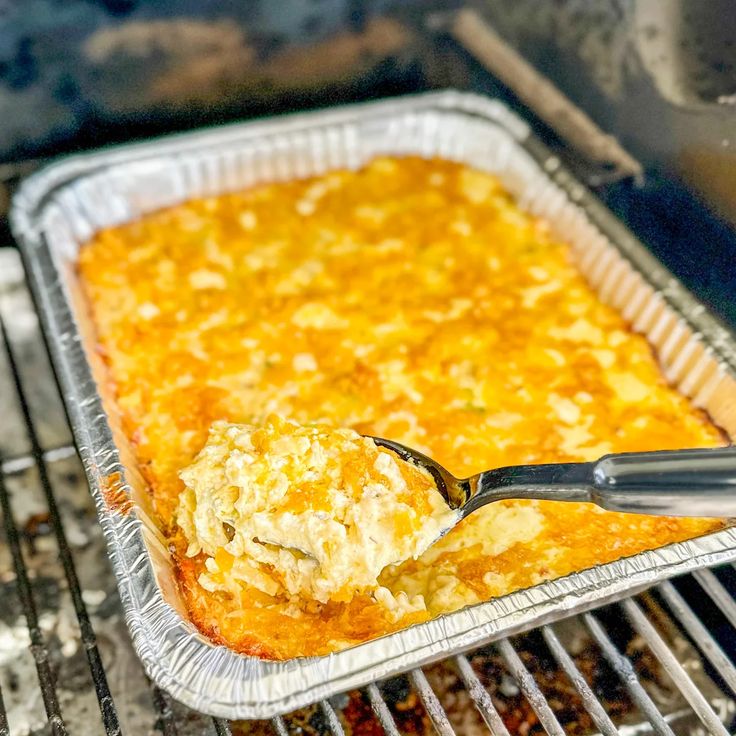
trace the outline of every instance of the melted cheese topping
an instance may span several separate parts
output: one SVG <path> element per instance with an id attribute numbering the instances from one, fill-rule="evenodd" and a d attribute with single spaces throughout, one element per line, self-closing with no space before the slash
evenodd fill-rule
<path id="1" fill-rule="evenodd" d="M 394 439 L 434 457 L 458 477 L 508 464 L 591 460 L 612 452 L 722 445 L 721 433 L 664 381 L 647 341 L 629 330 L 619 315 L 598 300 L 571 262 L 567 245 L 551 239 L 545 224 L 521 212 L 493 177 L 447 161 L 383 158 L 365 167 L 186 203 L 100 233 L 81 250 L 79 266 L 125 428 L 150 487 L 160 523 L 174 550 L 182 591 L 193 621 L 211 638 L 244 653 L 273 658 L 328 653 L 462 606 L 718 528 L 716 520 L 649 517 L 603 512 L 590 505 L 547 502 L 498 502 L 472 515 L 419 558 L 383 571 L 376 594 L 359 593 L 348 601 L 298 602 L 245 581 L 214 592 L 201 585 L 209 573 L 206 550 L 188 558 L 189 539 L 174 520 L 184 485 L 178 474 L 201 451 L 214 420 L 259 425 L 273 412 L 305 425 L 316 423 Z M 215 554 L 219 572 L 229 564 Z"/>
<path id="2" fill-rule="evenodd" d="M 237 596 L 244 585 L 272 596 L 312 598 L 320 602 L 350 600 L 356 592 L 376 591 L 379 573 L 388 565 L 417 557 L 456 521 L 427 471 L 406 462 L 352 430 L 302 426 L 271 415 L 261 427 L 215 422 L 206 444 L 193 463 L 179 474 L 187 489 L 180 496 L 177 518 L 188 544 L 187 555 L 191 557 L 204 552 L 206 571 L 199 576 L 199 584 L 210 592 L 221 591 Z"/>

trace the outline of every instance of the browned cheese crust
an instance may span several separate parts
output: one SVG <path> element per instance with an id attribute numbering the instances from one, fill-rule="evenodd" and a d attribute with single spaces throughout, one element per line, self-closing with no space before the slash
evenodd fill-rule
<path id="1" fill-rule="evenodd" d="M 589 505 L 546 502 L 493 503 L 468 519 L 419 559 L 384 571 L 381 584 L 425 605 L 398 619 L 366 594 L 345 602 L 291 601 L 243 587 L 241 595 L 206 590 L 197 582 L 205 561 L 185 556 L 187 542 L 174 520 L 182 485 L 178 475 L 203 446 L 213 420 L 256 424 L 272 413 L 306 424 L 319 422 L 395 439 L 430 454 L 459 476 L 507 464 L 589 460 L 611 452 L 722 445 L 720 431 L 666 383 L 645 339 L 631 332 L 616 312 L 598 300 L 571 262 L 569 246 L 550 237 L 548 225 L 521 212 L 493 177 L 448 161 L 383 158 L 358 171 L 344 171 L 185 203 L 99 233 L 81 250 L 79 267 L 124 424 L 150 488 L 159 522 L 174 551 L 181 588 L 194 622 L 211 638 L 241 652 L 278 659 L 331 652 L 441 614 L 553 578 L 714 530 L 718 521 L 607 514 Z"/>

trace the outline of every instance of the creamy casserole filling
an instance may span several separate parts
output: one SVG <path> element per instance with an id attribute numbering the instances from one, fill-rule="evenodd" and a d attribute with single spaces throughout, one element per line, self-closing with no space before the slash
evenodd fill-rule
<path id="1" fill-rule="evenodd" d="M 373 441 L 351 430 L 299 425 L 272 414 L 261 427 L 216 422 L 211 429 L 207 443 L 191 465 L 179 474 L 186 487 L 180 497 L 177 520 L 188 542 L 187 556 L 206 554 L 205 569 L 197 581 L 209 592 L 221 591 L 236 595 L 244 584 L 271 596 L 299 597 L 319 601 L 348 601 L 359 591 L 376 595 L 379 575 L 387 565 L 416 558 L 455 522 L 455 514 L 446 506 L 429 472 L 399 459 L 394 453 L 377 447 Z M 386 590 L 377 592 L 379 599 L 389 594 Z M 424 610 L 421 598 L 413 606 Z M 402 609 L 408 609 L 409 602 L 404 596 Z"/>
<path id="2" fill-rule="evenodd" d="M 266 572 L 273 549 L 261 543 L 252 571 L 232 574 L 228 537 L 260 501 L 245 484 L 246 468 L 228 468 L 218 449 L 235 445 L 241 432 L 228 425 L 263 425 L 272 413 L 304 425 L 395 439 L 434 457 L 459 478 L 502 464 L 593 460 L 608 452 L 722 445 L 719 429 L 666 383 L 646 340 L 630 330 L 618 314 L 598 300 L 572 263 L 569 248 L 552 237 L 546 224 L 520 210 L 494 177 L 449 161 L 380 158 L 357 171 L 336 171 L 310 179 L 254 187 L 250 190 L 187 202 L 97 234 L 81 251 L 79 265 L 121 420 L 151 492 L 159 522 L 172 547 L 183 595 L 193 620 L 206 635 L 239 651 L 263 657 L 281 658 L 330 652 L 467 605 L 618 558 L 702 534 L 719 526 L 715 520 L 661 518 L 607 513 L 585 504 L 498 502 L 472 515 L 417 559 L 384 568 L 373 591 L 359 590 L 350 597 L 339 585 L 363 564 L 351 560 L 350 571 L 279 577 Z M 208 533 L 196 529 L 196 480 L 212 474 L 212 490 L 201 495 L 203 515 L 220 515 L 226 524 Z M 213 500 L 226 472 L 233 475 L 218 511 Z M 274 528 L 272 540 L 284 540 L 288 531 Z M 217 421 L 208 450 L 196 461 Z M 318 588 L 321 600 L 301 594 Z"/>

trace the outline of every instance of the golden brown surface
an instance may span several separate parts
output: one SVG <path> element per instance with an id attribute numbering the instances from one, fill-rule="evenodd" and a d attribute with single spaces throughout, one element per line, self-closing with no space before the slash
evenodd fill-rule
<path id="1" fill-rule="evenodd" d="M 565 574 L 709 531 L 719 523 L 605 513 L 589 505 L 507 502 L 490 505 L 468 519 L 419 559 L 385 571 L 380 581 L 392 591 L 422 596 L 426 607 L 397 621 L 373 597 L 357 595 L 350 603 L 296 604 L 245 587 L 240 597 L 206 592 L 197 581 L 205 560 L 185 557 L 186 544 L 173 519 L 182 484 L 177 475 L 198 453 L 214 420 L 256 424 L 272 412 L 305 423 L 318 421 L 395 439 L 430 454 L 459 476 L 506 464 L 594 459 L 607 452 L 721 445 L 720 432 L 665 383 L 645 339 L 629 332 L 618 314 L 598 301 L 569 260 L 568 247 L 549 238 L 545 225 L 520 212 L 492 177 L 446 161 L 378 159 L 364 169 L 190 202 L 98 234 L 80 253 L 80 268 L 126 428 L 151 487 L 157 514 L 178 558 L 181 586 L 194 622 L 209 636 L 243 652 L 274 658 L 326 653 L 463 606 Z"/>

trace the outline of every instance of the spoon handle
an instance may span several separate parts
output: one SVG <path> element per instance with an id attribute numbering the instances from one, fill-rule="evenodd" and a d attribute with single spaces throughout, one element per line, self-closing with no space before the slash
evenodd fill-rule
<path id="1" fill-rule="evenodd" d="M 608 455 L 595 462 L 521 466 L 495 469 L 470 479 L 471 497 L 463 507 L 464 515 L 491 501 L 510 498 L 592 502 L 607 510 L 635 513 L 676 516 L 736 517 L 736 446 L 711 449 L 694 449 Z"/>
<path id="2" fill-rule="evenodd" d="M 694 449 L 610 455 L 601 458 L 594 466 L 591 500 L 606 509 L 640 513 L 680 516 L 736 517 L 736 446 L 711 449 Z"/>

